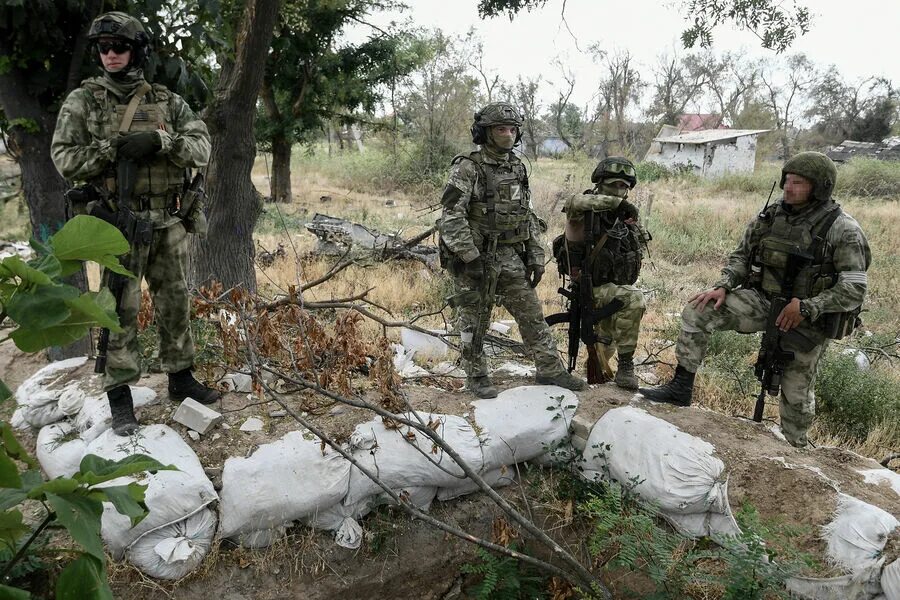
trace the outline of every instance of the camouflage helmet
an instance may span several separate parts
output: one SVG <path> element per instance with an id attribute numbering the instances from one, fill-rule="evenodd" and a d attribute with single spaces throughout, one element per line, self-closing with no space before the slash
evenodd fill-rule
<path id="1" fill-rule="evenodd" d="M 99 16 L 92 23 L 88 33 L 88 39 L 95 43 L 102 37 L 122 38 L 132 44 L 132 55 L 128 68 L 140 68 L 147 56 L 150 39 L 145 29 L 139 20 L 123 12 L 113 11 Z"/>
<path id="2" fill-rule="evenodd" d="M 825 201 L 830 199 L 836 182 L 837 170 L 833 161 L 823 153 L 809 151 L 799 153 L 786 161 L 782 169 L 782 174 L 779 187 L 784 190 L 787 174 L 799 175 L 809 180 L 813 183 L 812 197 L 820 201 Z"/>
<path id="3" fill-rule="evenodd" d="M 471 130 L 473 143 L 478 144 L 483 144 L 487 142 L 487 128 L 498 125 L 512 125 L 516 126 L 519 132 L 516 138 L 516 142 L 520 141 L 521 133 L 521 128 L 523 124 L 523 117 L 511 104 L 504 102 L 495 102 L 487 105 L 473 115 L 474 120 Z"/>
<path id="4" fill-rule="evenodd" d="M 591 176 L 592 183 L 597 184 L 617 180 L 622 181 L 628 184 L 630 189 L 634 188 L 637 182 L 635 167 L 632 161 L 624 157 L 618 156 L 614 156 L 603 159 L 594 170 Z"/>

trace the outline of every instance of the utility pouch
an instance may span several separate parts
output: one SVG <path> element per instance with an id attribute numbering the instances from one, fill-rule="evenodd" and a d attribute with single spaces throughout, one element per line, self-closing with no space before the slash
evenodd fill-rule
<path id="1" fill-rule="evenodd" d="M 204 174 L 198 172 L 190 182 L 186 185 L 177 208 L 174 214 L 182 220 L 187 231 L 198 235 L 204 239 L 208 231 L 208 222 L 204 211 L 206 198 Z"/>
<path id="2" fill-rule="evenodd" d="M 90 210 L 89 203 L 101 200 L 100 194 L 95 186 L 88 184 L 69 189 L 65 192 L 64 196 L 67 214 L 71 219 L 71 216 L 90 214 Z"/>
<path id="3" fill-rule="evenodd" d="M 862 322 L 859 316 L 861 312 L 861 307 L 858 307 L 851 311 L 835 313 L 826 313 L 822 315 L 816 320 L 815 325 L 825 336 L 825 338 L 838 340 L 848 336 L 857 328 L 861 326 Z"/>

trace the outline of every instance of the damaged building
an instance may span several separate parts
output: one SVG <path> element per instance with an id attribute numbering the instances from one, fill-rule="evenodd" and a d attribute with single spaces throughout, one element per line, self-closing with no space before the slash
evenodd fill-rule
<path id="1" fill-rule="evenodd" d="M 664 126 L 649 148 L 644 160 L 662 165 L 671 169 L 689 169 L 704 177 L 712 178 L 731 173 L 748 173 L 754 171 L 756 159 L 757 137 L 768 130 L 711 129 L 679 133 L 676 127 Z"/>

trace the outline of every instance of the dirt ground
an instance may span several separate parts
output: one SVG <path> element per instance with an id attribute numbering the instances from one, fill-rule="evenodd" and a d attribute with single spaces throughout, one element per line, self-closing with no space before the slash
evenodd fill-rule
<path id="1" fill-rule="evenodd" d="M 327 533 L 315 533 L 299 526 L 269 549 L 247 550 L 220 544 L 198 572 L 175 584 L 151 581 L 126 564 L 112 564 L 111 579 L 117 599 L 158 597 L 226 600 L 298 598 L 426 598 L 445 599 L 464 597 L 459 565 L 472 560 L 472 547 L 407 517 L 378 512 L 363 521 L 367 539 L 361 551 L 349 551 L 335 545 Z M 779 439 L 764 425 L 695 408 L 683 409 L 646 402 L 608 383 L 580 393 L 579 414 L 593 422 L 610 409 L 631 403 L 714 445 L 728 472 L 729 501 L 735 511 L 746 502 L 756 508 L 763 520 L 774 520 L 801 527 L 802 535 L 795 541 L 801 550 L 820 558 L 823 567 L 816 575 L 832 574 L 824 561 L 824 544 L 819 535 L 820 528 L 831 520 L 837 497 L 835 488 L 900 516 L 900 496 L 888 485 L 867 484 L 856 470 L 880 467 L 876 462 L 838 448 L 795 449 Z M 228 456 L 246 456 L 259 446 L 301 427 L 288 416 L 277 416 L 281 407 L 245 394 L 227 393 L 218 408 L 226 420 L 196 442 L 189 437 L 186 428 L 171 419 L 177 405 L 168 401 L 164 374 L 149 374 L 139 384 L 155 389 L 161 401 L 142 410 L 139 416 L 142 423 L 164 423 L 178 431 L 197 454 L 217 488 L 220 484 L 222 467 Z M 416 409 L 462 415 L 469 412 L 472 396 L 460 390 L 456 380 L 431 379 L 404 386 L 410 402 Z M 432 506 L 433 514 L 488 537 L 498 509 L 479 494 Z M 367 411 L 321 401 L 311 415 L 316 424 L 337 437 L 346 436 L 356 424 L 372 419 Z M 20 354 L 10 343 L 0 344 L 0 375 L 13 389 L 45 362 L 40 357 Z M 264 422 L 263 431 L 243 432 L 239 426 L 252 415 Z M 513 378 L 499 381 L 501 389 L 530 383 L 527 379 Z M 288 396 L 288 406 L 310 408 L 309 399 Z M 518 501 L 524 487 L 512 486 L 503 493 Z M 89 377 L 94 363 L 90 361 L 79 369 L 77 377 Z M 0 413 L 7 419 L 13 406 L 9 402 Z M 21 436 L 33 449 L 34 435 Z"/>

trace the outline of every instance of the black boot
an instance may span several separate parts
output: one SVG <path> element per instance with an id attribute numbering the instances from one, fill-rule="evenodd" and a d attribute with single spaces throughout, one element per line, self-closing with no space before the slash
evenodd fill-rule
<path id="1" fill-rule="evenodd" d="M 169 373 L 169 391 L 170 399 L 174 401 L 182 401 L 186 398 L 189 397 L 202 404 L 212 404 L 221 398 L 221 393 L 217 390 L 210 388 L 198 382 L 193 376 L 190 368 L 173 373 Z"/>
<path id="2" fill-rule="evenodd" d="M 656 388 L 640 388 L 639 392 L 647 399 L 657 402 L 663 402 L 685 407 L 690 405 L 694 381 L 695 377 L 695 373 L 689 371 L 680 365 L 678 365 L 673 378 L 669 383 Z"/>
<path id="3" fill-rule="evenodd" d="M 467 377 L 467 387 L 473 394 L 479 398 L 486 399 L 494 398 L 498 396 L 498 390 L 493 384 L 488 376 Z"/>
<path id="4" fill-rule="evenodd" d="M 140 427 L 134 415 L 133 402 L 130 388 L 127 384 L 111 389 L 107 393 L 112 419 L 112 427 L 115 434 L 121 436 L 127 436 L 135 432 Z"/>

